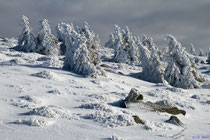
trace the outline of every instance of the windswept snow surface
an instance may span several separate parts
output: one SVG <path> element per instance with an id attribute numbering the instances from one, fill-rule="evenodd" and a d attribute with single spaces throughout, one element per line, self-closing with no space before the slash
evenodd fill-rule
<path id="1" fill-rule="evenodd" d="M 26 53 L 10 50 L 11 47 L 15 46 L 16 40 L 12 39 L 8 41 L 0 40 L 0 111 L 0 140 L 56 140 L 60 139 L 65 140 L 82 140 L 89 139 L 91 140 L 104 139 L 116 140 L 121 139 L 127 140 L 154 139 L 181 139 L 210 138 L 210 84 L 202 87 L 203 88 L 187 90 L 176 88 L 162 84 L 154 84 L 137 79 L 134 75 L 142 70 L 141 67 L 107 62 L 102 62 L 111 67 L 105 68 L 107 74 L 106 77 L 100 77 L 96 79 L 87 78 L 62 69 L 63 59 L 62 55 L 56 58 L 33 53 Z M 113 106 L 114 102 L 124 99 L 128 94 L 131 88 L 136 88 L 144 97 L 144 101 L 149 101 L 169 105 L 174 105 L 186 111 L 186 115 L 176 115 L 184 125 L 183 127 L 165 122 L 172 115 L 165 113 L 151 112 L 135 104 L 126 109 Z M 207 79 L 209 77 L 210 65 L 201 65 L 200 71 L 206 74 Z M 144 123 L 144 125 L 136 124 L 132 116 L 137 114 Z M 102 48 L 101 53 L 111 56 L 109 49 Z"/>

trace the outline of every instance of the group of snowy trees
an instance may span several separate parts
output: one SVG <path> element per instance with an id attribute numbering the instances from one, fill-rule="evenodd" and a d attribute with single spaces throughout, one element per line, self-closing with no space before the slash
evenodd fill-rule
<path id="1" fill-rule="evenodd" d="M 158 49 L 158 48 L 154 43 L 152 39 L 145 36 L 143 37 L 142 41 L 138 38 L 133 36 L 127 26 L 125 31 L 118 26 L 115 26 L 115 30 L 110 36 L 109 40 L 105 46 L 114 49 L 114 54 L 113 61 L 117 62 L 121 62 L 131 64 L 141 64 L 142 68 L 142 71 L 139 76 L 141 78 L 151 82 L 158 83 L 168 83 L 173 86 L 183 88 L 194 88 L 198 87 L 200 83 L 206 81 L 202 74 L 196 70 L 196 65 L 192 56 L 188 53 L 185 50 L 177 40 L 171 35 L 167 35 L 166 38 L 168 41 L 168 46 L 164 52 Z M 192 45 L 191 53 L 195 55 L 195 51 Z"/>
<path id="2" fill-rule="evenodd" d="M 198 87 L 200 83 L 207 80 L 196 70 L 196 66 L 194 58 L 195 52 L 194 46 L 192 44 L 191 47 L 190 53 L 186 52 L 184 47 L 171 35 L 167 35 L 166 38 L 168 41 L 168 47 L 163 50 L 159 50 L 152 39 L 144 35 L 142 39 L 141 38 L 133 36 L 128 27 L 122 30 L 119 26 L 115 25 L 115 29 L 113 33 L 111 33 L 109 39 L 105 45 L 105 47 L 114 49 L 114 54 L 112 61 L 119 63 L 126 63 L 132 65 L 142 65 L 142 71 L 139 75 L 139 77 L 148 81 L 156 83 L 167 83 L 173 86 L 183 88 L 194 88 Z M 56 26 L 57 38 L 52 34 L 49 23 L 46 19 L 40 21 L 40 31 L 37 37 L 33 34 L 30 27 L 28 18 L 23 15 L 21 19 L 22 33 L 19 37 L 17 49 L 26 52 L 34 52 L 46 55 L 65 55 L 64 64 L 64 69 L 72 70 L 76 73 L 88 76 L 89 77 L 96 77 L 99 75 L 106 75 L 100 66 L 101 60 L 99 53 L 100 45 L 100 39 L 91 29 L 88 23 L 84 23 L 83 27 L 76 27 L 71 23 L 60 23 Z M 203 55 L 201 50 L 199 55 Z M 210 59 L 210 52 L 209 57 Z"/>
<path id="3" fill-rule="evenodd" d="M 48 20 L 45 19 L 40 21 L 40 31 L 37 38 L 32 32 L 29 24 L 29 20 L 27 17 L 23 16 L 22 16 L 21 20 L 22 34 L 19 36 L 17 49 L 26 52 L 35 52 L 46 55 L 50 55 L 59 54 L 59 43 L 55 36 L 51 33 L 50 25 L 48 24 Z"/>
<path id="4" fill-rule="evenodd" d="M 22 33 L 19 37 L 18 42 L 18 46 L 15 47 L 15 49 L 26 52 L 34 52 L 46 55 L 65 55 L 64 68 L 71 70 L 79 74 L 82 74 L 86 76 L 95 77 L 99 75 L 104 75 L 104 71 L 100 66 L 101 61 L 99 53 L 100 41 L 98 37 L 91 29 L 87 22 L 83 24 L 85 25 L 81 28 L 78 27 L 74 28 L 73 24 L 61 23 L 56 26 L 57 38 L 52 34 L 48 20 L 45 19 L 40 21 L 40 31 L 37 37 L 32 33 L 29 23 L 29 19 L 22 15 L 21 21 Z"/>

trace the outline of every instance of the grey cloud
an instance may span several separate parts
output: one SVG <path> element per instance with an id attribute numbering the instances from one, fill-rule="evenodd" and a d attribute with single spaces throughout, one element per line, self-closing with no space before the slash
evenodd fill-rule
<path id="1" fill-rule="evenodd" d="M 46 17 L 50 22 L 51 26 L 53 27 L 58 23 L 63 21 L 66 22 L 72 22 L 75 24 L 80 25 L 86 20 L 99 35 L 102 41 L 102 46 L 108 38 L 109 33 L 113 31 L 114 24 L 118 24 L 123 27 L 128 25 L 133 33 L 134 34 L 140 36 L 146 34 L 154 38 L 155 41 L 161 46 L 164 41 L 164 35 L 168 33 L 175 35 L 187 48 L 191 42 L 195 44 L 195 47 L 199 48 L 200 47 L 206 50 L 210 44 L 209 35 L 210 37 L 210 17 L 207 16 L 210 11 L 210 4 L 209 0 L 204 0 L 200 1 L 196 0 L 9 0 L 0 0 L 0 35 L 10 37 L 17 37 L 20 32 L 18 24 L 20 16 L 23 14 L 30 18 L 31 25 L 36 33 L 38 30 L 38 21 Z"/>

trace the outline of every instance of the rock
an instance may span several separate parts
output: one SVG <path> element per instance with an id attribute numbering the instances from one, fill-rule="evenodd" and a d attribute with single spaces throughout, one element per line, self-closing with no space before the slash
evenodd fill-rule
<path id="1" fill-rule="evenodd" d="M 210 100 L 209 100 L 205 102 L 208 104 L 210 104 Z"/>
<path id="2" fill-rule="evenodd" d="M 136 90 L 138 89 L 132 88 L 129 93 L 125 100 L 127 102 L 134 102 L 138 101 L 143 100 L 143 95 L 138 92 L 140 91 Z"/>
<path id="3" fill-rule="evenodd" d="M 152 131 L 152 128 L 146 125 L 143 127 L 145 130 L 148 130 Z"/>
<path id="4" fill-rule="evenodd" d="M 165 122 L 170 123 L 183 127 L 185 125 L 178 119 L 179 118 L 175 116 L 171 116 L 170 119 L 165 121 Z"/>
<path id="5" fill-rule="evenodd" d="M 111 66 L 106 64 L 102 64 L 99 66 L 106 68 L 115 69 Z"/>
<path id="6" fill-rule="evenodd" d="M 173 106 L 167 105 L 162 105 L 150 102 L 149 100 L 148 102 L 144 103 L 143 102 L 140 104 L 143 104 L 143 106 L 150 108 L 151 111 L 155 111 L 164 112 L 175 115 L 179 114 L 186 115 L 186 111 L 178 109 L 178 108 Z"/>
<path id="7" fill-rule="evenodd" d="M 138 116 L 134 115 L 135 116 L 131 116 L 133 117 L 135 122 L 138 124 L 144 124 L 144 123 Z"/>
<path id="8" fill-rule="evenodd" d="M 196 99 L 200 99 L 200 96 L 196 95 L 194 95 L 190 98 Z"/>

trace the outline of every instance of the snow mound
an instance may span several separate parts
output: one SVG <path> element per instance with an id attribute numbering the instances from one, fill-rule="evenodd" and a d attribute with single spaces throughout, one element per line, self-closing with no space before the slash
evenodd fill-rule
<path id="1" fill-rule="evenodd" d="M 66 93 L 57 89 L 52 90 L 48 91 L 48 93 L 56 95 L 66 95 Z"/>
<path id="2" fill-rule="evenodd" d="M 48 127 L 51 123 L 49 121 L 45 120 L 40 120 L 31 118 L 28 118 L 24 119 L 20 119 L 12 123 L 17 124 L 21 124 L 29 126 L 44 127 Z"/>
<path id="3" fill-rule="evenodd" d="M 31 109 L 35 107 L 36 107 L 36 105 L 28 102 L 26 102 L 22 100 L 12 100 L 14 99 L 10 100 L 11 101 L 11 105 L 21 108 L 26 108 Z"/>
<path id="4" fill-rule="evenodd" d="M 175 103 L 171 102 L 173 101 L 167 100 L 159 100 L 161 101 L 157 101 L 156 104 L 160 105 L 173 106 L 175 107 L 176 106 Z"/>
<path id="5" fill-rule="evenodd" d="M 20 96 L 19 98 L 32 103 L 37 104 L 41 104 L 41 101 L 34 97 L 31 97 L 30 95 L 26 95 L 24 96 Z"/>
<path id="6" fill-rule="evenodd" d="M 45 57 L 41 57 L 37 58 L 37 61 L 42 62 L 42 65 L 45 66 L 54 67 L 58 68 L 62 68 L 63 66 L 63 61 L 60 61 L 63 59 L 61 55 L 60 57 L 58 56 L 43 56 Z"/>
<path id="7" fill-rule="evenodd" d="M 37 108 L 35 108 L 28 112 L 21 115 L 36 115 L 45 117 L 50 118 L 55 118 L 53 119 L 61 118 L 72 119 L 72 117 L 70 111 L 67 110 L 60 107 L 55 106 L 52 105 L 48 106 L 44 106 Z"/>
<path id="8" fill-rule="evenodd" d="M 113 136 L 109 139 L 112 140 L 124 140 L 124 139 L 114 134 L 115 135 L 111 135 Z"/>
<path id="9" fill-rule="evenodd" d="M 112 113 L 115 111 L 106 104 L 100 103 L 86 103 L 88 104 L 84 104 L 80 106 L 80 108 L 89 109 L 98 110 Z"/>
<path id="10" fill-rule="evenodd" d="M 100 111 L 96 111 L 95 113 L 87 115 L 85 118 L 94 120 L 95 121 L 101 124 L 102 126 L 106 127 L 110 127 L 114 128 L 112 127 L 126 126 L 130 126 L 135 124 L 135 122 L 132 116 L 133 115 L 131 115 L 124 113 L 113 113 Z"/>
<path id="11" fill-rule="evenodd" d="M 47 71 L 45 70 L 38 73 L 32 74 L 30 75 L 33 76 L 46 79 L 53 80 L 57 80 L 58 78 L 56 74 L 50 71 Z"/>
<path id="12" fill-rule="evenodd" d="M 42 101 L 35 97 L 32 97 L 28 95 L 24 95 L 26 96 L 20 96 L 18 100 L 14 99 L 12 99 L 10 100 L 11 104 L 17 107 L 23 108 L 27 108 L 30 109 L 34 108 L 38 105 L 41 105 L 42 103 Z"/>
<path id="13" fill-rule="evenodd" d="M 24 63 L 23 60 L 22 60 L 19 58 L 14 58 L 16 59 L 7 60 L 9 61 L 4 61 L 0 63 L 1 66 L 17 66 L 19 64 L 23 64 Z"/>

